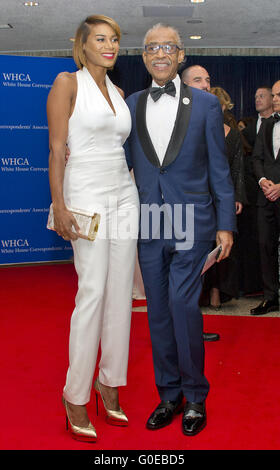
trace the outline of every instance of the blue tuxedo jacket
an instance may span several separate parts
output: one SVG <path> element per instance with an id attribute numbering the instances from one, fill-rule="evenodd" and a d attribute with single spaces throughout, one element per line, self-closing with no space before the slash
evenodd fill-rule
<path id="1" fill-rule="evenodd" d="M 149 205 L 156 204 L 160 206 L 164 203 L 168 205 L 174 221 L 174 206 L 182 203 L 182 231 L 186 230 L 188 219 L 186 211 L 186 205 L 192 205 L 194 212 L 194 240 L 208 240 L 216 239 L 216 230 L 225 230 L 232 231 L 236 230 L 235 213 L 235 203 L 234 190 L 230 174 L 230 170 L 225 152 L 225 140 L 221 107 L 217 98 L 213 95 L 181 84 L 180 98 L 176 120 L 171 138 L 162 165 L 160 163 L 150 138 L 146 123 L 146 106 L 149 89 L 135 93 L 129 96 L 126 101 L 131 113 L 132 121 L 132 131 L 125 145 L 126 156 L 129 169 L 133 168 L 135 179 L 139 194 L 141 204 Z M 139 233 L 139 241 L 146 241 Z M 151 228 L 147 240 L 152 238 Z M 158 126 L 162 124 L 159 119 Z"/>

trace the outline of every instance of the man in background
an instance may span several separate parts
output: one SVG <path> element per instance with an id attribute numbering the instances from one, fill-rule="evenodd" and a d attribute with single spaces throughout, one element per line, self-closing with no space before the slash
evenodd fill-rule
<path id="1" fill-rule="evenodd" d="M 210 82 L 210 77 L 208 71 L 200 65 L 194 65 L 187 68 L 182 72 L 181 77 L 182 82 L 189 86 L 205 91 L 209 92 L 211 87 Z M 203 332 L 203 337 L 204 341 L 216 341 L 220 339 L 219 333 L 209 333 Z"/>
<path id="2" fill-rule="evenodd" d="M 271 88 L 266 86 L 261 86 L 256 90 L 255 97 L 255 106 L 258 116 L 256 117 L 243 129 L 242 134 L 245 138 L 249 145 L 253 148 L 255 143 L 256 137 L 260 129 L 261 124 L 263 120 L 268 118 L 273 114 L 272 92 Z"/>
<path id="3" fill-rule="evenodd" d="M 278 251 L 280 228 L 280 114 L 280 81 L 277 81 L 272 88 L 273 110 L 275 114 L 263 122 L 260 130 L 257 136 L 253 154 L 255 174 L 260 188 L 258 196 L 258 221 L 260 252 L 264 297 L 262 302 L 255 308 L 251 310 L 251 315 L 262 315 L 274 311 L 279 310 L 279 301 L 278 297 L 279 287 L 279 274 Z"/>
<path id="4" fill-rule="evenodd" d="M 210 77 L 206 69 L 199 65 L 194 65 L 187 68 L 182 72 L 181 77 L 182 81 L 189 86 L 202 90 L 209 92 L 211 87 L 210 82 Z"/>

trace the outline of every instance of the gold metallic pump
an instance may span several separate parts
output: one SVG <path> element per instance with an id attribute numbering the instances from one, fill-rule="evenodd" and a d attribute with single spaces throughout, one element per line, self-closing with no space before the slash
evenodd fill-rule
<path id="1" fill-rule="evenodd" d="M 63 396 L 62 401 L 66 411 L 66 430 L 68 430 L 69 428 L 68 424 L 70 424 L 70 430 L 73 439 L 85 442 L 96 442 L 97 438 L 96 430 L 95 429 L 91 422 L 90 421 L 87 427 L 82 427 L 72 424 L 70 418 L 69 419 L 68 405 L 67 401 L 66 401 Z"/>
<path id="2" fill-rule="evenodd" d="M 117 411 L 113 410 L 109 410 L 106 406 L 100 388 L 100 383 L 98 378 L 97 378 L 94 384 L 95 391 L 96 397 L 96 406 L 97 416 L 98 414 L 98 396 L 99 394 L 101 398 L 106 412 L 107 413 L 106 420 L 108 424 L 119 426 L 127 426 L 128 424 L 128 419 L 124 412 L 121 408 Z"/>

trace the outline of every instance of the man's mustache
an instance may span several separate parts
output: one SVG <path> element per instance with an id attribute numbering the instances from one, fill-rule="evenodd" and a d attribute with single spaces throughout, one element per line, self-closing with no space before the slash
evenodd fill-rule
<path id="1" fill-rule="evenodd" d="M 152 61 L 152 65 L 158 64 L 162 64 L 171 65 L 171 61 L 170 60 L 166 60 L 166 59 L 163 61 L 156 59 Z"/>

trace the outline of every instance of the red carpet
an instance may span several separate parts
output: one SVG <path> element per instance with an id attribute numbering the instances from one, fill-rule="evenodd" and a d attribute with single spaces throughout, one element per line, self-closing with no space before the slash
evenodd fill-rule
<path id="1" fill-rule="evenodd" d="M 206 374 L 211 386 L 207 402 L 208 426 L 196 437 L 185 437 L 181 431 L 181 416 L 177 417 L 170 426 L 156 432 L 145 430 L 145 423 L 150 413 L 158 403 L 158 397 L 154 382 L 149 334 L 146 313 L 133 312 L 132 323 L 128 386 L 120 390 L 121 404 L 129 416 L 130 424 L 128 428 L 111 427 L 105 423 L 103 410 L 96 418 L 94 396 L 88 408 L 89 414 L 97 429 L 99 439 L 95 445 L 75 442 L 65 430 L 65 419 L 61 399 L 67 365 L 69 322 L 74 303 L 76 277 L 72 265 L 4 268 L 0 270 L 1 290 L 0 340 L 1 398 L 0 449 L 70 449 L 75 450 L 84 449 L 101 450 L 112 449 L 165 450 L 280 449 L 280 390 L 279 368 L 280 364 L 279 345 L 280 318 L 229 317 L 216 315 L 204 316 L 205 331 L 220 332 L 221 340 L 215 343 L 206 343 Z"/>

